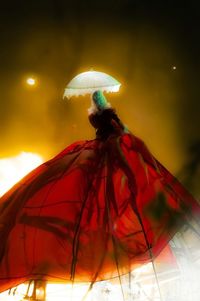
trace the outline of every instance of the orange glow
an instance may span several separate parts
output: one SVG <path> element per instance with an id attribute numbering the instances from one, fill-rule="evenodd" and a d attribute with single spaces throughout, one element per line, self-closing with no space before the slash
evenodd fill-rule
<path id="1" fill-rule="evenodd" d="M 14 157 L 10 157 L 6 158 L 0 160 L 0 196 L 2 195 L 28 173 L 39 165 L 43 162 L 42 158 L 38 155 L 33 153 L 21 152 L 20 154 Z"/>

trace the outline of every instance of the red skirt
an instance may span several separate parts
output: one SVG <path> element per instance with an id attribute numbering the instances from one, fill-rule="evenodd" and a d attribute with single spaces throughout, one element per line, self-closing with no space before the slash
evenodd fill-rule
<path id="1" fill-rule="evenodd" d="M 200 208 L 197 202 L 171 174 L 154 158 L 140 139 L 130 134 L 125 134 L 118 136 L 110 136 L 106 141 L 96 140 L 77 142 L 68 147 L 54 158 L 41 165 L 29 174 L 18 183 L 0 199 L 0 292 L 30 279 L 40 279 L 56 281 L 75 282 L 81 281 L 94 282 L 119 276 L 127 273 L 133 269 L 155 259 L 178 230 L 184 225 L 190 225 L 191 221 L 198 220 Z"/>

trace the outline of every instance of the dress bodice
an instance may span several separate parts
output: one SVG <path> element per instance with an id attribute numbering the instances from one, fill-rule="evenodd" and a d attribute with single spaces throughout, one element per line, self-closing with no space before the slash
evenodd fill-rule
<path id="1" fill-rule="evenodd" d="M 96 112 L 89 115 L 89 120 L 91 124 L 96 130 L 96 138 L 104 140 L 108 138 L 110 135 L 117 134 L 124 130 L 124 126 L 117 115 L 114 109 L 110 108 L 100 111 Z"/>

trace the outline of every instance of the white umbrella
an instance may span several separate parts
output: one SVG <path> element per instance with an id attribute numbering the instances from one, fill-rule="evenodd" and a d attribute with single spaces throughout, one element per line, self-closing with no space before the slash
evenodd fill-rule
<path id="1" fill-rule="evenodd" d="M 64 97 L 65 97 L 69 98 L 73 96 L 78 96 L 87 94 L 91 94 L 98 90 L 99 90 L 103 92 L 118 92 L 121 85 L 116 79 L 109 75 L 103 72 L 93 71 L 88 71 L 79 74 L 72 79 L 67 86 L 65 90 L 63 98 Z"/>

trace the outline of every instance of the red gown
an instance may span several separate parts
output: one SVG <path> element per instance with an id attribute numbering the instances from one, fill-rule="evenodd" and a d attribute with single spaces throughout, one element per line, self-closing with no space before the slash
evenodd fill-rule
<path id="1" fill-rule="evenodd" d="M 155 159 L 141 140 L 129 132 L 124 131 L 124 127 L 113 109 L 107 109 L 100 113 L 94 114 L 89 117 L 91 124 L 97 129 L 95 140 L 76 142 L 68 147 L 55 157 L 41 165 L 26 176 L 1 198 L 0 207 L 0 292 L 30 279 L 39 279 L 70 282 L 87 281 L 93 283 L 97 281 L 122 275 L 137 267 L 155 259 L 173 236 L 184 225 L 192 226 L 191 221 L 198 220 L 200 208 L 197 202 L 173 176 Z"/>

